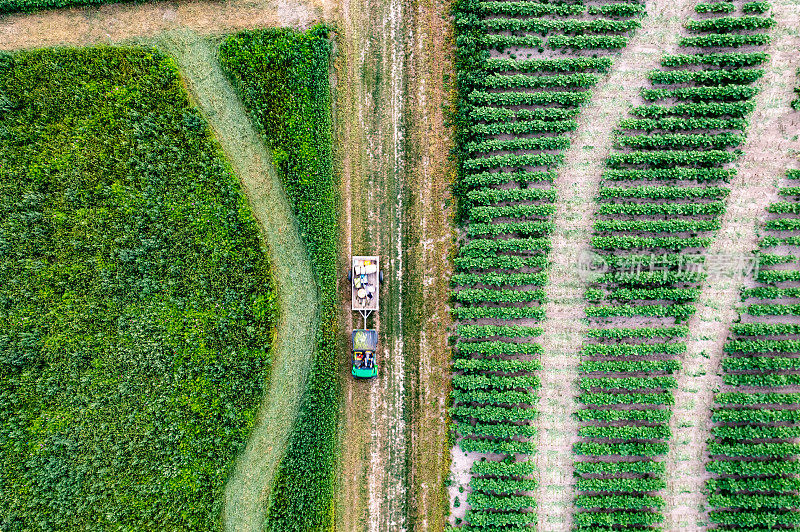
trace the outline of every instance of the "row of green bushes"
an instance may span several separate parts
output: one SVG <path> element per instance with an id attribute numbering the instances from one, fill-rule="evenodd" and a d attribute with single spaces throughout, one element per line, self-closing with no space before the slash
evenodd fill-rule
<path id="1" fill-rule="evenodd" d="M 737 47 L 769 42 L 763 32 L 775 22 L 760 15 L 720 16 L 735 11 L 733 3 L 698 4 L 697 11 L 706 15 L 685 25 L 697 35 L 680 39 L 683 47 L 723 46 L 731 49 L 710 53 L 688 51 L 663 57 L 660 69 L 649 72 L 650 88 L 641 90 L 646 104 L 635 107 L 630 118 L 623 119 L 615 136 L 615 151 L 608 157 L 599 192 L 592 243 L 606 270 L 593 276 L 587 294 L 586 315 L 590 323 L 580 369 L 580 402 L 586 406 L 576 414 L 581 423 L 574 451 L 577 456 L 576 530 L 607 530 L 636 525 L 636 530 L 658 529 L 664 504 L 658 493 L 665 485 L 663 468 L 625 469 L 633 456 L 640 464 L 650 464 L 668 452 L 670 410 L 681 356 L 686 350 L 687 327 L 676 324 L 685 322 L 696 312 L 693 304 L 705 275 L 698 255 L 720 227 L 728 190 L 724 185 L 735 173 L 724 166 L 738 159 L 756 88 L 752 86 L 764 73 L 758 66 L 768 59 L 764 51 L 740 52 Z M 587 461 L 601 457 L 609 461 L 608 472 L 586 467 Z M 744 368 L 728 379 L 752 383 L 758 380 Z"/>
<path id="2" fill-rule="evenodd" d="M 791 461 L 800 451 L 796 442 L 800 432 L 800 417 L 796 408 L 800 398 L 797 393 L 785 393 L 800 385 L 800 365 L 794 355 L 800 351 L 800 325 L 793 323 L 773 323 L 774 316 L 796 316 L 800 311 L 793 301 L 800 293 L 795 287 L 781 287 L 800 278 L 796 265 L 799 254 L 794 248 L 788 255 L 778 255 L 761 252 L 759 256 L 763 259 L 757 272 L 751 275 L 755 287 L 742 290 L 742 299 L 752 301 L 740 311 L 746 322 L 732 324 L 731 335 L 724 347 L 725 357 L 722 362 L 724 391 L 718 395 L 711 419 L 715 424 L 707 451 L 711 458 L 706 468 L 714 475 L 707 483 L 708 503 L 712 510 L 710 521 L 728 526 L 732 530 L 750 530 L 752 526 L 795 525 L 794 516 L 800 505 L 796 492 L 800 481 L 796 462 Z M 790 207 L 799 205 L 796 197 L 791 200 L 776 202 L 766 210 L 777 216 L 763 224 L 765 232 L 797 232 L 797 210 Z M 784 196 L 795 196 L 788 186 L 782 190 Z M 786 263 L 792 263 L 793 268 L 783 269 Z M 766 239 L 765 248 L 773 243 Z"/>
<path id="3" fill-rule="evenodd" d="M 581 106 L 591 98 L 591 89 L 610 68 L 613 60 L 602 55 L 627 44 L 627 33 L 638 27 L 643 5 L 638 2 L 618 2 L 601 6 L 551 2 L 488 2 L 460 0 L 455 3 L 454 15 L 457 37 L 458 108 L 455 116 L 459 173 L 456 189 L 465 238 L 454 261 L 459 272 L 452 277 L 454 316 L 458 321 L 452 414 L 461 452 L 506 455 L 503 461 L 482 459 L 474 463 L 465 519 L 467 530 L 520 530 L 537 522 L 533 498 L 521 492 L 535 488 L 529 456 L 535 452 L 534 421 L 539 383 L 536 359 L 543 351 L 536 341 L 542 330 L 529 321 L 544 319 L 544 286 L 549 281 L 545 272 L 556 197 L 552 182 L 563 157 L 561 151 L 569 147 L 568 132 L 575 130 Z M 545 48 L 562 50 L 563 58 L 554 59 L 545 55 Z M 579 51 L 594 50 L 591 58 Z M 502 324 L 489 324 L 486 320 L 502 320 Z"/>

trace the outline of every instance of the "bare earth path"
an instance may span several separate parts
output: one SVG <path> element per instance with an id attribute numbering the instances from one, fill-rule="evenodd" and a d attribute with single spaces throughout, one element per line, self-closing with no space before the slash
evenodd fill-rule
<path id="1" fill-rule="evenodd" d="M 306 249 L 300 239 L 297 225 L 268 152 L 232 87 L 221 70 L 212 44 L 186 29 L 164 34 L 159 41 L 160 45 L 177 59 L 180 70 L 194 99 L 207 119 L 230 164 L 241 182 L 270 253 L 278 296 L 279 316 L 273 352 L 273 367 L 269 388 L 263 399 L 249 440 L 226 486 L 223 520 L 225 529 L 231 532 L 261 532 L 266 504 L 276 467 L 284 451 L 295 420 L 313 356 L 319 312 L 319 298 Z"/>
<path id="2" fill-rule="evenodd" d="M 572 415 L 577 409 L 577 368 L 580 358 L 580 348 L 585 335 L 584 308 L 585 277 L 577 264 L 588 259 L 596 195 L 604 165 L 612 144 L 612 130 L 625 115 L 629 105 L 639 101 L 638 90 L 645 85 L 647 72 L 656 67 L 661 54 L 676 42 L 680 26 L 679 11 L 681 4 L 672 0 L 656 0 L 647 4 L 647 15 L 626 48 L 615 59 L 610 75 L 595 87 L 593 98 L 580 114 L 577 134 L 565 155 L 565 164 L 559 169 L 555 185 L 557 189 L 557 210 L 554 216 L 555 228 L 552 239 L 550 279 L 548 287 L 547 320 L 544 324 L 540 400 L 537 465 L 539 487 L 537 495 L 540 531 L 567 531 L 572 529 L 573 489 L 572 464 L 574 459 L 572 449 L 577 439 L 578 426 Z"/>
<path id="3" fill-rule="evenodd" d="M 451 139 L 444 124 L 444 106 L 449 97 L 443 85 L 447 72 L 452 77 L 452 59 L 447 41 L 450 37 L 449 1 L 422 0 L 418 2 L 345 0 L 337 17 L 339 35 L 335 69 L 337 82 L 336 119 L 336 145 L 343 209 L 340 220 L 342 249 L 341 272 L 347 271 L 350 254 L 376 253 L 381 256 L 386 282 L 381 292 L 381 313 L 372 324 L 380 330 L 379 360 L 380 376 L 373 382 L 357 382 L 351 376 L 347 349 L 349 325 L 361 325 L 349 308 L 350 287 L 345 278 L 340 281 L 343 358 L 341 368 L 342 399 L 336 528 L 345 531 L 443 530 L 444 522 L 444 482 L 450 458 L 445 446 L 447 429 L 445 406 L 449 384 L 448 310 L 450 267 L 449 250 L 453 247 L 449 182 L 453 179 L 453 168 L 448 156 Z"/>
<path id="4" fill-rule="evenodd" d="M 407 338 L 407 354 L 409 373 L 409 400 L 411 404 L 411 470 L 409 506 L 409 529 L 440 531 L 444 529 L 445 480 L 449 470 L 451 458 L 446 445 L 450 428 L 445 407 L 451 389 L 450 378 L 451 350 L 449 340 L 452 324 L 449 308 L 450 288 L 449 281 L 452 276 L 451 256 L 454 248 L 453 210 L 450 184 L 455 178 L 455 164 L 447 157 L 453 141 L 452 126 L 446 126 L 445 112 L 452 96 L 445 84 L 444 79 L 454 80 L 450 2 L 439 0 L 421 0 L 410 10 L 409 21 L 412 25 L 411 53 L 408 63 L 407 134 L 408 186 L 408 279 L 413 280 L 408 291 L 410 322 Z"/>
<path id="5" fill-rule="evenodd" d="M 777 25 L 772 31 L 771 60 L 760 83 L 761 92 L 755 98 L 756 107 L 750 121 L 751 125 L 739 164 L 737 178 L 732 184 L 726 212 L 718 235 L 708 252 L 714 270 L 721 269 L 723 274 L 710 272 L 697 303 L 697 312 L 688 322 L 690 334 L 683 370 L 678 376 L 678 384 L 670 427 L 673 437 L 666 463 L 668 473 L 665 497 L 665 530 L 681 531 L 699 528 L 708 523 L 705 507 L 704 483 L 709 478 L 704 468 L 707 461 L 706 442 L 710 436 L 710 408 L 713 402 L 713 390 L 722 383 L 719 374 L 723 348 L 731 323 L 737 316 L 736 307 L 739 303 L 738 291 L 742 284 L 741 268 L 734 268 L 737 257 L 749 258 L 757 245 L 756 229 L 766 216 L 766 206 L 776 199 L 775 183 L 791 165 L 790 151 L 800 152 L 797 134 L 800 129 L 800 118 L 788 107 L 798 78 L 794 74 L 800 63 L 797 51 L 800 47 L 800 5 L 794 0 L 775 0 L 772 4 Z"/>
<path id="6" fill-rule="evenodd" d="M 400 531 L 408 529 L 409 438 L 406 364 L 407 290 L 405 236 L 407 202 L 404 123 L 406 46 L 409 39 L 406 31 L 404 6 L 400 0 L 369 1 L 365 0 L 345 0 L 341 7 L 339 50 L 336 61 L 337 82 L 336 139 L 340 167 L 344 210 L 342 214 L 343 249 L 340 263 L 346 271 L 349 254 L 378 254 L 381 258 L 385 281 L 380 291 L 380 313 L 367 324 L 379 330 L 378 378 L 371 381 L 356 381 L 350 375 L 349 358 L 344 350 L 340 374 L 343 398 L 340 439 L 341 459 L 336 511 L 337 530 Z M 350 285 L 343 281 L 340 285 L 343 316 L 342 344 L 348 344 L 346 324 L 362 327 L 361 318 L 349 312 Z"/>
<path id="7" fill-rule="evenodd" d="M 279 26 L 308 27 L 315 21 L 331 19 L 331 13 L 335 4 L 333 0 L 199 0 L 183 2 L 157 2 L 142 4 L 123 3 L 94 7 L 62 9 L 26 14 L 0 16 L 0 50 L 24 49 L 62 45 L 107 44 L 155 36 L 161 32 L 181 28 L 189 28 L 200 34 L 222 34 L 244 29 Z"/>

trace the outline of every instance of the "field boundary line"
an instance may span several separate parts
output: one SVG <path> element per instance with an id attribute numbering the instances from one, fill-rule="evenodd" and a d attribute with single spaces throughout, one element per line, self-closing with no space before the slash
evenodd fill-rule
<path id="1" fill-rule="evenodd" d="M 587 329 L 584 313 L 586 283 L 578 263 L 585 262 L 589 257 L 595 201 L 605 161 L 612 147 L 612 132 L 627 111 L 629 105 L 637 101 L 639 89 L 645 85 L 648 71 L 656 67 L 663 51 L 676 42 L 680 24 L 680 3 L 669 0 L 648 1 L 647 14 L 627 45 L 614 60 L 610 74 L 593 89 L 593 96 L 577 118 L 578 128 L 569 148 L 564 153 L 564 163 L 558 170 L 554 184 L 557 190 L 556 212 L 553 217 L 555 227 L 551 241 L 549 282 L 546 288 L 548 300 L 542 337 L 544 350 L 542 361 L 536 464 L 538 485 L 536 494 L 539 514 L 539 531 L 571 531 L 574 493 L 573 468 L 573 446 L 578 440 L 578 424 L 572 415 L 578 408 L 577 374 L 581 348 Z"/>
<path id="2" fill-rule="evenodd" d="M 720 368 L 724 345 L 731 324 L 737 316 L 738 292 L 743 283 L 742 266 L 746 267 L 752 251 L 758 248 L 757 226 L 766 218 L 766 206 L 777 198 L 775 184 L 791 163 L 790 149 L 800 150 L 800 144 L 789 137 L 800 129 L 800 120 L 789 106 L 796 80 L 795 72 L 800 63 L 797 53 L 800 43 L 798 24 L 800 20 L 800 5 L 792 0 L 776 0 L 772 5 L 776 26 L 771 32 L 772 42 L 768 50 L 772 60 L 764 67 L 765 75 L 759 82 L 760 91 L 754 98 L 755 107 L 743 149 L 744 154 L 737 162 L 737 176 L 731 184 L 727 207 L 716 238 L 705 254 L 713 262 L 714 270 L 705 283 L 696 304 L 697 310 L 688 323 L 690 333 L 682 370 L 678 375 L 673 415 L 670 421 L 671 443 L 666 459 L 665 530 L 679 531 L 700 529 L 708 524 L 704 487 L 709 475 L 704 468 L 707 462 L 706 443 L 711 436 L 710 412 L 714 397 L 714 390 L 721 385 Z"/>
<path id="3" fill-rule="evenodd" d="M 196 103 L 208 121 L 218 142 L 239 179 L 268 249 L 275 281 L 279 314 L 276 326 L 276 339 L 272 350 L 273 366 L 268 389 L 262 400 L 245 449 L 237 459 L 235 467 L 226 485 L 222 518 L 225 530 L 232 532 L 261 532 L 273 479 L 293 429 L 315 351 L 319 314 L 319 296 L 308 253 L 300 238 L 298 225 L 271 161 L 271 156 L 238 97 L 222 71 L 213 45 L 188 29 L 165 33 L 159 40 L 159 45 L 177 59 L 180 71 Z"/>

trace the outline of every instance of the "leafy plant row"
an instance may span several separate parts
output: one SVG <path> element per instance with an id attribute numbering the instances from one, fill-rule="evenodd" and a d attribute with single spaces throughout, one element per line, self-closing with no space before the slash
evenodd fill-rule
<path id="1" fill-rule="evenodd" d="M 782 288 L 782 284 L 800 279 L 796 264 L 799 256 L 795 247 L 788 256 L 760 252 L 760 270 L 750 275 L 756 287 L 742 290 L 742 299 L 759 301 L 742 307 L 741 314 L 748 317 L 746 322 L 733 324 L 730 329 L 731 335 L 724 347 L 726 355 L 722 362 L 724 391 L 718 395 L 711 420 L 715 423 L 708 449 L 711 459 L 706 468 L 715 475 L 707 483 L 709 505 L 713 508 L 710 520 L 736 530 L 751 530 L 751 526 L 795 525 L 794 513 L 800 506 L 795 486 L 800 485 L 795 457 L 800 451 L 796 442 L 800 432 L 800 417 L 796 409 L 800 396 L 795 391 L 800 385 L 800 360 L 794 356 L 800 351 L 800 323 L 771 323 L 775 316 L 795 316 L 799 314 L 798 306 L 790 301 L 800 293 L 792 287 Z M 798 232 L 793 218 L 781 217 L 765 222 L 764 231 Z M 794 200 L 773 203 L 766 211 L 782 216 L 793 213 L 798 203 Z M 791 262 L 792 269 L 773 269 Z"/>
<path id="2" fill-rule="evenodd" d="M 456 64 L 459 97 L 455 116 L 458 175 L 456 190 L 464 240 L 454 261 L 458 272 L 452 278 L 453 316 L 458 320 L 451 415 L 455 421 L 456 442 L 462 452 L 492 455 L 492 460 L 478 458 L 473 466 L 464 524 L 467 531 L 507 530 L 516 532 L 536 522 L 535 505 L 529 491 L 535 487 L 529 455 L 535 453 L 533 421 L 536 415 L 537 359 L 543 349 L 535 342 L 542 329 L 536 322 L 544 318 L 544 290 L 547 262 L 556 196 L 551 183 L 569 145 L 569 132 L 576 130 L 581 106 L 591 98 L 591 89 L 613 64 L 606 52 L 625 46 L 630 32 L 638 26 L 643 4 L 624 1 L 588 7 L 580 3 L 457 0 L 454 7 L 457 51 Z M 552 50 L 562 51 L 562 57 L 552 58 Z"/>

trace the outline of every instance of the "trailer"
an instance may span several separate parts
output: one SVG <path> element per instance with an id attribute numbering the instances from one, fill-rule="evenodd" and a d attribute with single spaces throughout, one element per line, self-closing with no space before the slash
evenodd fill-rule
<path id="1" fill-rule="evenodd" d="M 363 319 L 363 328 L 353 330 L 351 338 L 352 346 L 352 375 L 357 378 L 372 378 L 377 377 L 378 373 L 376 358 L 378 339 L 377 329 L 367 329 L 367 322 L 370 315 L 379 310 L 379 290 L 383 277 L 378 256 L 353 256 L 348 278 L 351 284 L 351 310 L 359 313 Z"/>
<path id="2" fill-rule="evenodd" d="M 369 315 L 379 310 L 379 286 L 383 279 L 378 256 L 353 256 L 348 278 L 351 282 L 351 310 L 359 312 L 363 318 L 365 330 Z"/>

